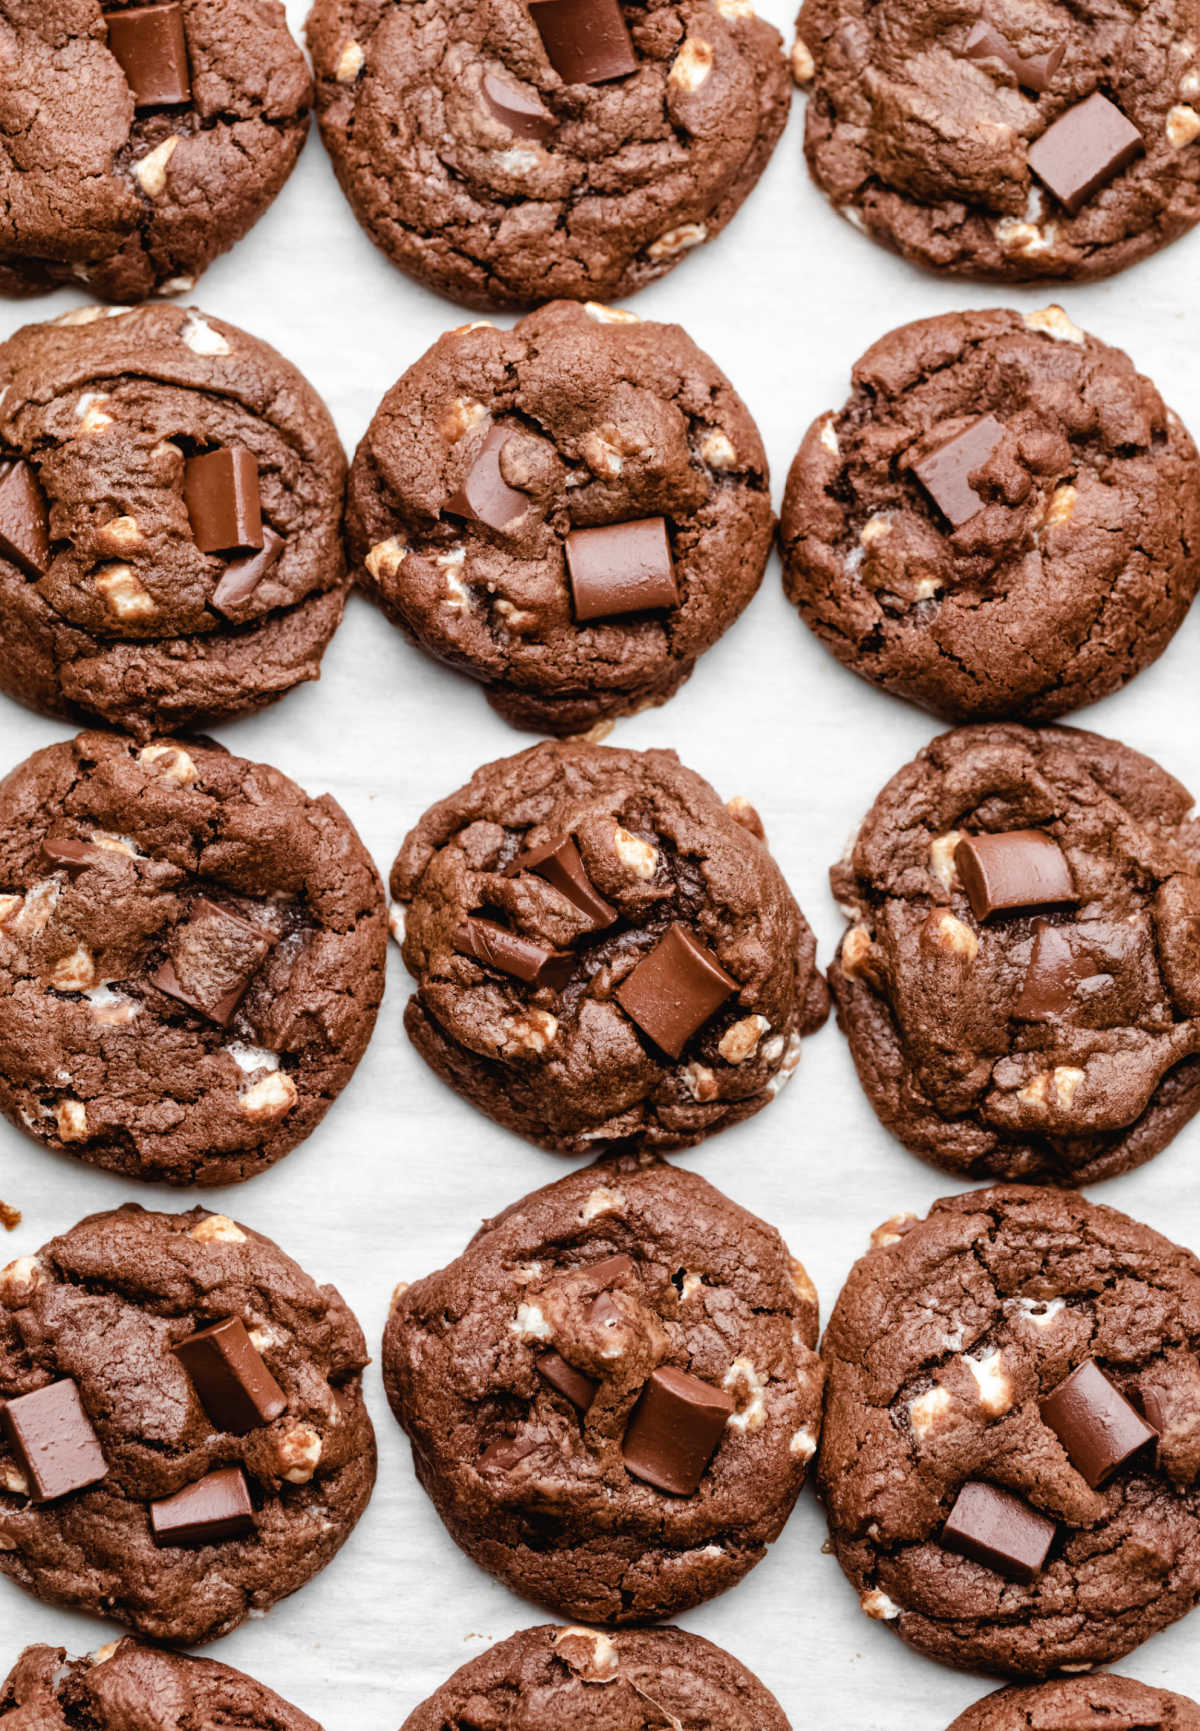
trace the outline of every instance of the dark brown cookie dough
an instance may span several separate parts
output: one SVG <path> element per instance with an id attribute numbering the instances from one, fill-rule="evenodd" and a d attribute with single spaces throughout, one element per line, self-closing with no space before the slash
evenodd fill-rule
<path id="1" fill-rule="evenodd" d="M 404 1019 L 414 1045 L 439 1076 L 494 1120 L 555 1152 L 592 1156 L 619 1147 L 666 1151 L 691 1145 L 767 1106 L 796 1069 L 802 1038 L 825 1020 L 829 996 L 815 965 L 815 941 L 743 799 L 724 807 L 711 787 L 668 751 L 640 752 L 573 743 L 547 742 L 479 769 L 467 785 L 429 810 L 406 839 L 392 869 L 393 927 L 417 986 Z M 565 893 L 553 862 L 522 862 L 551 844 L 575 871 L 576 885 Z"/>
<path id="2" fill-rule="evenodd" d="M 365 230 L 395 262 L 419 280 L 466 305 L 529 307 L 557 297 L 606 300 L 625 296 L 657 278 L 725 226 L 759 179 L 787 119 L 790 89 L 779 33 L 744 0 L 660 0 L 619 8 L 615 0 L 589 0 L 578 11 L 551 0 L 544 28 L 576 38 L 548 53 L 535 10 L 520 0 L 496 0 L 486 8 L 456 0 L 397 6 L 378 0 L 316 0 L 306 28 L 316 73 L 320 130 L 344 191 Z M 617 51 L 603 70 L 594 48 L 605 38 Z"/>
<path id="3" fill-rule="evenodd" d="M 468 1722 L 477 1724 L 482 1713 L 489 1731 L 574 1731 L 582 1724 L 604 1731 L 660 1731 L 664 1723 L 733 1731 L 791 1731 L 779 1704 L 759 1680 L 727 1652 L 700 1637 L 671 1627 L 608 1634 L 595 1629 L 546 1625 L 521 1631 L 464 1665 L 410 1715 L 401 1731 L 445 1731 Z"/>
<path id="4" fill-rule="evenodd" d="M 0 230 L 0 293 L 27 294 L 80 282 L 104 300 L 132 302 L 159 292 L 190 291 L 199 272 L 244 235 L 274 199 L 291 172 L 307 134 L 312 87 L 302 53 L 288 32 L 284 9 L 274 0 L 172 0 L 165 32 L 138 18 L 139 6 L 104 8 L 94 0 L 3 0 L 0 15 Z"/>
<path id="5" fill-rule="evenodd" d="M 1200 962 L 1196 932 L 1200 910 L 1200 826 L 1190 819 L 1191 794 L 1152 761 L 1120 744 L 1078 730 L 991 725 L 942 734 L 890 781 L 869 812 L 848 857 L 831 871 L 832 891 L 851 922 L 829 976 L 861 1082 L 883 1123 L 914 1152 L 964 1177 L 996 1176 L 1077 1186 L 1122 1173 L 1161 1150 L 1200 1107 Z M 1021 868 L 1031 901 L 980 915 L 964 881 L 963 851 L 988 836 L 1032 831 L 1049 840 L 1048 858 L 1065 864 L 1066 880 L 1028 889 L 1028 861 Z"/>
<path id="6" fill-rule="evenodd" d="M 1059 1191 L 1007 1186 L 937 1201 L 924 1221 L 904 1216 L 880 1228 L 837 1299 L 822 1345 L 828 1381 L 818 1472 L 836 1554 L 869 1616 L 889 1623 L 911 1647 L 954 1665 L 1031 1678 L 1111 1662 L 1190 1610 L 1200 1597 L 1200 1402 L 1200 1263 L 1188 1252 L 1120 1213 Z M 942 1543 L 962 1515 L 964 1486 L 968 1499 L 1004 1497 L 1004 1544 L 1031 1528 L 1049 1548 L 1042 1566 L 1004 1572 Z M 1105 1444 L 1104 1416 L 1090 1405 L 1069 1427 L 1048 1397 L 1086 1364 L 1119 1417 L 1106 1434 L 1149 1431 L 1130 1397 L 1159 1430 L 1105 1476 L 1094 1473 L 1086 1442 Z"/>
<path id="7" fill-rule="evenodd" d="M 0 1725 L 7 1731 L 198 1731 L 199 1727 L 242 1726 L 258 1731 L 321 1731 L 316 1722 L 246 1674 L 214 1661 L 153 1649 L 126 1638 L 88 1657 L 69 1661 L 64 1649 L 42 1645 L 26 1647 L 0 1690 Z"/>
<path id="8" fill-rule="evenodd" d="M 1152 1731 L 1200 1731 L 1200 1707 L 1191 1699 L 1114 1674 L 1075 1677 L 1031 1686 L 1015 1686 L 997 1691 L 974 1704 L 954 1721 L 948 1731 Z"/>
<path id="9" fill-rule="evenodd" d="M 236 328 L 192 310 L 159 304 L 118 312 L 82 308 L 53 323 L 26 327 L 0 346 L 0 454 L 0 514 L 0 688 L 45 713 L 101 719 L 140 736 L 201 725 L 260 708 L 319 673 L 321 657 L 340 620 L 348 582 L 340 537 L 345 460 L 328 410 L 301 374 L 270 347 Z M 238 450 L 249 473 L 241 502 L 258 500 L 258 517 L 231 524 L 197 493 L 195 460 Z M 234 533 L 248 540 L 239 548 L 219 544 Z"/>
<path id="10" fill-rule="evenodd" d="M 806 116 L 806 153 L 811 174 L 839 211 L 876 240 L 935 270 L 983 279 L 1092 279 L 1123 269 L 1184 233 L 1200 218 L 1200 10 L 1198 0 L 1117 0 L 1111 5 L 1077 13 L 1050 0 L 990 0 L 950 9 L 925 0 L 804 0 L 792 62 L 797 81 L 813 85 Z"/>
<path id="11" fill-rule="evenodd" d="M 820 1430 L 822 1385 L 816 1292 L 776 1231 L 694 1175 L 642 1156 L 626 1155 L 585 1168 L 521 1200 L 482 1227 L 458 1261 L 415 1284 L 397 1287 L 384 1339 L 383 1372 L 392 1409 L 412 1440 L 414 1468 L 456 1543 L 517 1592 L 570 1616 L 615 1625 L 671 1616 L 730 1587 L 755 1565 L 781 1531 L 802 1485 Z"/>
<path id="12" fill-rule="evenodd" d="M 367 1045 L 383 988 L 386 934 L 383 888 L 356 832 L 331 796 L 311 798 L 278 771 L 193 742 L 159 741 L 140 747 L 118 736 L 89 733 L 37 752 L 0 782 L 0 1110 L 41 1143 L 128 1176 L 184 1184 L 236 1183 L 275 1162 L 310 1134 L 348 1080 Z"/>
<path id="13" fill-rule="evenodd" d="M 334 1557 L 366 1507 L 375 1476 L 375 1442 L 360 1383 L 367 1356 L 360 1326 L 334 1287 L 319 1286 L 270 1240 L 220 1214 L 198 1209 L 174 1216 L 129 1206 L 92 1216 L 0 1273 L 0 1509 L 0 1572 L 41 1599 L 112 1617 L 150 1638 L 192 1645 L 224 1634 L 305 1584 Z M 230 1320 L 240 1329 L 244 1359 L 265 1379 L 270 1399 L 232 1400 L 228 1375 L 203 1375 L 175 1349 L 201 1331 Z M 47 1498 L 10 1434 L 19 1413 L 21 1435 L 37 1434 L 36 1390 L 72 1404 L 70 1434 L 60 1432 L 38 1471 L 65 1465 Z M 185 1512 L 161 1505 L 202 1482 L 209 1505 L 229 1499 L 244 1512 L 233 1533 L 209 1526 L 216 1509 L 199 1512 L 191 1535 L 167 1528 Z M 66 1447 L 82 1435 L 94 1465 L 84 1474 L 69 1471 L 84 1450 Z"/>
<path id="14" fill-rule="evenodd" d="M 856 363 L 849 401 L 813 423 L 791 467 L 781 521 L 785 588 L 807 624 L 838 658 L 864 678 L 951 719 L 1049 719 L 1109 694 L 1158 657 L 1180 625 L 1200 582 L 1200 460 L 1187 430 L 1124 353 L 1087 336 L 1056 306 L 1023 315 L 1003 310 L 944 315 L 899 328 L 880 340 Z"/>
<path id="15" fill-rule="evenodd" d="M 773 520 L 766 458 L 755 423 L 727 380 L 681 329 L 562 301 L 525 319 L 511 331 L 471 325 L 445 335 L 386 395 L 357 451 L 347 492 L 350 548 L 362 587 L 429 652 L 480 681 L 499 712 L 516 724 L 566 734 L 668 698 L 751 599 L 767 564 Z M 596 527 L 608 562 L 598 584 L 586 561 Z M 644 571 L 646 542 L 660 561 Z"/>

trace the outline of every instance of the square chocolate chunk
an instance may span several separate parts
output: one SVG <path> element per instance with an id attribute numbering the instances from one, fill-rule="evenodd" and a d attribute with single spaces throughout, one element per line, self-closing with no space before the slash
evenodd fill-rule
<path id="1" fill-rule="evenodd" d="M 726 1392 L 674 1367 L 659 1366 L 647 1382 L 627 1428 L 621 1448 L 627 1471 L 658 1489 L 680 1496 L 694 1493 L 716 1451 L 735 1403 Z"/>
<path id="2" fill-rule="evenodd" d="M 1041 1402 L 1041 1416 L 1058 1437 L 1072 1463 L 1094 1489 L 1102 1487 L 1123 1464 L 1158 1438 L 1158 1431 L 1142 1417 L 1090 1358 L 1080 1365 Z"/>
<path id="3" fill-rule="evenodd" d="M 196 1546 L 214 1544 L 227 1539 L 246 1536 L 255 1530 L 253 1508 L 244 1474 L 238 1466 L 214 1471 L 170 1497 L 150 1503 L 149 1511 L 152 1535 L 157 1546 Z"/>
<path id="4" fill-rule="evenodd" d="M 30 465 L 23 461 L 0 465 L 0 555 L 18 565 L 28 577 L 36 578 L 45 574 L 50 562 L 50 552 L 46 501 Z"/>
<path id="5" fill-rule="evenodd" d="M 626 76 L 638 68 L 632 41 L 618 0 L 531 0 L 530 13 L 540 33 L 550 64 L 566 84 L 598 83 Z"/>
<path id="6" fill-rule="evenodd" d="M 187 460 L 183 490 L 197 548 L 206 553 L 261 550 L 264 544 L 257 462 L 250 451 L 238 446 L 221 448 Z"/>
<path id="7" fill-rule="evenodd" d="M 53 1500 L 102 1480 L 109 1470 L 98 1439 L 80 1399 L 76 1383 L 67 1377 L 9 1401 L 0 1410 L 0 1426 L 28 1481 L 32 1500 L 39 1503 Z"/>
<path id="8" fill-rule="evenodd" d="M 177 1343 L 173 1349 L 188 1375 L 210 1421 L 221 1431 L 240 1435 L 271 1422 L 286 1409 L 286 1398 L 254 1345 L 240 1318 L 227 1318 Z"/>
<path id="9" fill-rule="evenodd" d="M 202 898 L 195 903 L 190 918 L 175 928 L 170 940 L 168 958 L 151 977 L 151 984 L 222 1026 L 227 1026 L 251 982 L 274 943 L 273 937 L 229 908 Z"/>
<path id="10" fill-rule="evenodd" d="M 672 1057 L 679 1058 L 687 1042 L 737 988 L 737 982 L 724 972 L 715 956 L 676 921 L 617 988 L 615 994 L 623 1009 L 651 1040 Z"/>
<path id="11" fill-rule="evenodd" d="M 576 620 L 581 623 L 647 611 L 678 607 L 679 597 L 665 519 L 658 517 L 572 531 L 566 537 L 565 552 Z"/>
<path id="12" fill-rule="evenodd" d="M 987 1483 L 974 1481 L 963 1484 L 941 1536 L 942 1547 L 963 1555 L 1004 1576 L 1028 1583 L 1040 1573 L 1056 1531 L 1056 1524 L 1013 1495 Z"/>
<path id="13" fill-rule="evenodd" d="M 955 530 L 983 510 L 984 501 L 970 484 L 969 475 L 983 467 L 1004 435 L 1004 427 L 995 417 L 988 415 L 982 417 L 913 464 L 912 471 L 932 501 Z"/>
<path id="14" fill-rule="evenodd" d="M 169 3 L 141 6 L 104 13 L 110 51 L 117 60 L 132 91 L 136 110 L 189 102 L 191 86 L 182 4 Z"/>
<path id="15" fill-rule="evenodd" d="M 1072 215 L 1078 214 L 1086 202 L 1145 150 L 1142 134 L 1112 102 L 1098 92 L 1064 112 L 1029 148 L 1028 159 L 1031 170 Z"/>

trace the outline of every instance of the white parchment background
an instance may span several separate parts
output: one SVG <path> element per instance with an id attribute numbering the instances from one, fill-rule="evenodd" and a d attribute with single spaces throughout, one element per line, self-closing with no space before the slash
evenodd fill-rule
<path id="1" fill-rule="evenodd" d="M 1078 323 L 1128 350 L 1200 434 L 1200 362 L 1195 345 L 1199 234 L 1113 281 L 1086 288 L 1004 290 L 932 279 L 886 254 L 837 218 L 808 182 L 801 155 L 801 100 L 764 179 L 732 226 L 633 303 L 643 317 L 679 321 L 728 373 L 756 416 L 770 454 L 777 507 L 791 456 L 811 418 L 845 399 L 850 363 L 883 331 L 911 318 L 968 306 L 1016 304 L 1026 311 L 1058 297 Z M 170 1209 L 202 1200 L 270 1233 L 313 1275 L 341 1287 L 376 1353 L 391 1288 L 454 1257 L 481 1219 L 566 1168 L 490 1124 L 432 1079 L 401 1034 L 408 978 L 392 946 L 388 989 L 373 1042 L 352 1083 L 314 1137 L 273 1170 L 236 1189 L 187 1194 L 132 1184 L 47 1153 L 0 1121 L 0 1197 L 24 1210 L 24 1224 L 0 1244 L 0 1260 L 28 1252 L 85 1213 L 132 1199 Z M 882 783 L 938 729 L 927 716 L 862 684 L 825 654 L 784 601 L 774 557 L 758 598 L 669 705 L 617 725 L 614 744 L 673 746 L 726 797 L 742 792 L 762 811 L 771 843 L 829 961 L 840 925 L 825 873 Z M 452 1670 L 492 1642 L 548 1616 L 495 1583 L 455 1549 L 418 1487 L 373 1364 L 366 1383 L 380 1444 L 379 1484 L 362 1522 L 334 1564 L 293 1598 L 206 1650 L 275 1686 L 332 1731 L 391 1731 Z M 475 688 L 428 661 L 356 596 L 324 662 L 324 677 L 260 716 L 219 730 L 232 751 L 276 764 L 313 793 L 331 789 L 355 822 L 385 876 L 405 830 L 431 801 L 459 785 L 479 763 L 530 743 L 495 717 Z M 358 229 L 314 132 L 292 181 L 256 230 L 199 282 L 196 304 L 267 339 L 298 364 L 328 401 L 350 452 L 384 391 L 443 329 L 470 317 L 399 275 Z M 807 1492 L 770 1556 L 732 1593 L 680 1619 L 743 1659 L 776 1693 L 797 1729 L 829 1722 L 858 1731 L 938 1731 L 991 1684 L 910 1654 L 886 1627 L 867 1620 L 823 1543 L 820 1510 Z M 769 1111 L 682 1158 L 703 1175 L 778 1226 L 819 1287 L 823 1318 L 875 1223 L 958 1187 L 890 1140 L 864 1102 L 842 1037 L 831 1024 L 808 1043 L 796 1080 Z M 1196 662 L 1200 617 L 1192 618 L 1164 657 L 1128 689 L 1078 719 L 1150 753 L 1200 793 Z M 1199 1121 L 1145 1169 L 1090 1193 L 1200 1248 Z M 115 1626 L 41 1605 L 0 1580 L 0 1677 L 23 1644 L 44 1639 L 84 1652 L 115 1636 Z M 1200 1695 L 1200 1611 L 1147 1644 L 1120 1667 L 1143 1681 Z M 0 771 L 71 730 L 0 701 Z M 25 306 L 0 306 L 0 333 L 61 311 L 80 297 L 65 292 Z M 787 0 L 763 7 L 791 41 Z M 292 27 L 302 29 L 304 0 L 291 0 Z"/>

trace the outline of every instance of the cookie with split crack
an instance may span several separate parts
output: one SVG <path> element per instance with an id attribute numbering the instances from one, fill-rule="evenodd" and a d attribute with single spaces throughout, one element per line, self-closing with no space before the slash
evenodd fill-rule
<path id="1" fill-rule="evenodd" d="M 955 1720 L 948 1731 L 1143 1731 L 1150 1726 L 1162 1731 L 1200 1731 L 1200 1708 L 1192 1699 L 1111 1673 L 1058 1680 L 1034 1686 L 1012 1687 L 995 1692 L 973 1705 Z"/>

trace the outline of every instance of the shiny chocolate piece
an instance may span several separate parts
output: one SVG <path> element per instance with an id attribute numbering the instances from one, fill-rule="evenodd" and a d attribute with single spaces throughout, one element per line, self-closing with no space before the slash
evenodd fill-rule
<path id="1" fill-rule="evenodd" d="M 646 1383 L 622 1441 L 622 1452 L 628 1472 L 664 1492 L 685 1496 L 694 1493 L 716 1451 L 735 1403 L 725 1392 L 675 1367 L 659 1366 Z"/>
<path id="2" fill-rule="evenodd" d="M 581 1414 L 586 1414 L 595 1399 L 598 1385 L 565 1361 L 557 1352 L 549 1351 L 538 1358 L 536 1362 L 537 1370 L 546 1382 L 575 1406 Z"/>
<path id="3" fill-rule="evenodd" d="M 963 1485 L 942 1531 L 940 1542 L 945 1549 L 961 1554 L 1006 1577 L 1026 1583 L 1035 1579 L 1042 1569 L 1057 1528 L 1055 1524 L 1017 1497 L 987 1483 L 972 1481 Z"/>
<path id="4" fill-rule="evenodd" d="M 651 1040 L 672 1058 L 679 1058 L 688 1040 L 737 988 L 737 983 L 722 969 L 715 956 L 676 921 L 617 988 L 615 994 L 623 1009 Z"/>
<path id="5" fill-rule="evenodd" d="M 50 552 L 46 501 L 31 466 L 22 460 L 0 465 L 0 555 L 14 563 L 29 577 L 36 578 L 45 574 L 50 562 Z"/>
<path id="6" fill-rule="evenodd" d="M 657 517 L 572 531 L 566 536 L 565 551 L 576 621 L 581 623 L 680 605 L 665 518 Z"/>
<path id="7" fill-rule="evenodd" d="M 73 878 L 88 866 L 101 858 L 104 851 L 93 844 L 66 837 L 47 835 L 41 842 L 40 851 L 45 862 L 52 869 L 63 869 Z"/>
<path id="8" fill-rule="evenodd" d="M 984 466 L 1004 435 L 1004 427 L 994 416 L 985 415 L 913 464 L 911 470 L 934 504 L 955 530 L 978 514 L 985 502 L 970 484 L 969 476 Z"/>
<path id="9" fill-rule="evenodd" d="M 184 494 L 196 545 L 201 552 L 258 551 L 264 547 L 257 463 L 252 453 L 240 446 L 226 447 L 189 459 L 185 467 Z"/>
<path id="10" fill-rule="evenodd" d="M 1072 1463 L 1093 1489 L 1100 1489 L 1128 1459 L 1157 1439 L 1158 1433 L 1108 1379 L 1090 1358 L 1080 1365 L 1039 1404 L 1043 1420 L 1055 1432 Z"/>
<path id="11" fill-rule="evenodd" d="M 636 1265 L 628 1255 L 619 1253 L 590 1264 L 583 1270 L 593 1291 L 605 1291 L 627 1276 L 636 1273 Z"/>
<path id="12" fill-rule="evenodd" d="M 1067 859 L 1054 838 L 1037 829 L 966 836 L 955 847 L 955 864 L 976 919 L 983 922 L 995 912 L 1072 903 L 1077 900 Z"/>
<path id="13" fill-rule="evenodd" d="M 550 64 L 566 84 L 593 84 L 621 78 L 635 71 L 638 64 L 633 44 L 618 0 L 530 0 L 529 11 L 539 31 Z"/>
<path id="14" fill-rule="evenodd" d="M 1120 109 L 1097 91 L 1062 114 L 1029 148 L 1028 161 L 1030 169 L 1072 216 L 1077 214 L 1094 194 L 1132 163 L 1145 149 L 1143 137 Z"/>
<path id="15" fill-rule="evenodd" d="M 519 855 L 508 869 L 510 875 L 529 870 L 544 879 L 587 917 L 592 931 L 604 929 L 617 919 L 617 911 L 595 889 L 587 875 L 574 840 L 569 836 L 556 836 L 540 848 L 528 850 Z"/>
<path id="16" fill-rule="evenodd" d="M 109 1470 L 98 1439 L 80 1399 L 76 1383 L 68 1377 L 11 1400 L 0 1409 L 0 1427 L 29 1485 L 31 1500 L 39 1503 L 51 1501 L 101 1481 Z"/>
<path id="17" fill-rule="evenodd" d="M 509 486 L 500 471 L 500 451 L 512 435 L 512 429 L 491 426 L 479 447 L 469 471 L 460 485 L 445 502 L 442 508 L 446 514 L 469 521 L 474 521 L 495 530 L 502 530 L 528 508 L 529 500 L 525 494 Z"/>
<path id="18" fill-rule="evenodd" d="M 490 1444 L 478 1459 L 477 1470 L 481 1472 L 511 1472 L 521 1461 L 534 1452 L 536 1445 L 529 1439 L 522 1437 L 513 1438 L 503 1437 Z"/>
<path id="19" fill-rule="evenodd" d="M 454 944 L 459 952 L 535 988 L 546 986 L 561 990 L 574 969 L 574 957 L 568 952 L 555 951 L 534 940 L 513 932 L 498 924 L 470 915 L 456 930 Z"/>
<path id="20" fill-rule="evenodd" d="M 552 135 L 557 129 L 557 120 L 543 106 L 533 91 L 495 72 L 486 71 L 481 80 L 481 93 L 489 112 L 517 138 L 529 141 L 541 141 Z"/>
<path id="21" fill-rule="evenodd" d="M 227 1026 L 252 980 L 274 943 L 272 936 L 230 909 L 202 897 L 194 904 L 190 917 L 173 931 L 167 960 L 149 977 L 154 986 L 221 1026 Z"/>
<path id="22" fill-rule="evenodd" d="M 1092 972 L 1078 955 L 1071 926 L 1056 926 L 1040 919 L 1035 925 L 1030 957 L 1021 990 L 1014 1004 L 1013 1014 L 1020 1019 L 1037 1021 L 1050 1020 L 1067 1013 L 1073 1006 L 1078 985 Z"/>
<path id="23" fill-rule="evenodd" d="M 191 84 L 182 5 L 175 3 L 135 6 L 102 14 L 107 30 L 109 50 L 117 60 L 132 91 L 136 109 L 175 105 L 191 100 Z"/>
<path id="24" fill-rule="evenodd" d="M 178 1343 L 172 1348 L 188 1375 L 208 1417 L 218 1431 L 241 1434 L 272 1422 L 286 1410 L 286 1397 L 253 1344 L 240 1317 L 226 1318 Z"/>
<path id="25" fill-rule="evenodd" d="M 170 1497 L 150 1503 L 149 1510 L 152 1537 L 157 1546 L 201 1546 L 248 1535 L 256 1529 L 246 1478 L 241 1468 L 231 1467 L 214 1471 Z"/>
<path id="26" fill-rule="evenodd" d="M 1006 37 L 986 20 L 979 20 L 968 34 L 964 52 L 968 58 L 976 60 L 994 59 L 1000 61 L 1013 75 L 1022 88 L 1041 94 L 1047 91 L 1065 55 L 1065 41 L 1046 52 L 1030 56 L 1021 56 Z"/>
<path id="27" fill-rule="evenodd" d="M 217 584 L 212 597 L 212 607 L 224 614 L 238 609 L 250 596 L 278 560 L 285 544 L 284 540 L 269 525 L 263 525 L 262 532 L 263 543 L 261 549 L 227 564 Z"/>

